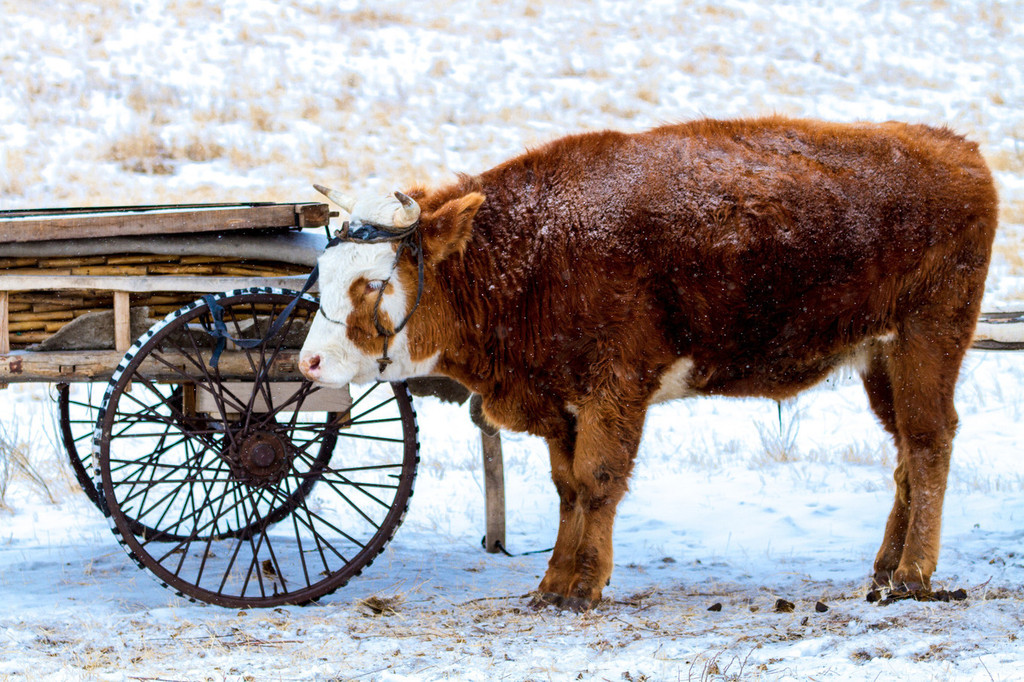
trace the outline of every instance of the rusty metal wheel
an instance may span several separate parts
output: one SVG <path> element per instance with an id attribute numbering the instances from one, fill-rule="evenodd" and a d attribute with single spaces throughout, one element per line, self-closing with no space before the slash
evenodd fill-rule
<path id="1" fill-rule="evenodd" d="M 62 444 L 76 479 L 86 496 L 105 516 L 109 514 L 96 480 L 92 443 L 104 392 L 92 383 L 73 388 L 68 384 L 57 384 L 58 421 Z M 133 534 L 143 537 L 161 536 L 164 541 L 181 540 L 188 537 L 168 530 L 156 530 L 134 519 L 125 519 Z M 181 402 L 182 386 L 172 386 L 160 387 L 163 394 L 152 394 L 151 400 L 162 402 Z"/>
<path id="2" fill-rule="evenodd" d="M 337 589 L 371 563 L 394 534 L 408 506 L 418 460 L 417 429 L 410 396 L 404 384 L 376 384 L 356 390 L 332 391 L 316 387 L 296 374 L 297 351 L 318 305 L 304 296 L 279 334 L 262 346 L 246 350 L 231 343 L 213 366 L 218 327 L 233 339 L 261 338 L 295 293 L 254 288 L 220 295 L 210 301 L 202 300 L 173 313 L 137 341 L 111 379 L 98 419 L 94 445 L 99 483 L 115 534 L 138 564 L 185 597 L 231 607 L 257 607 L 310 602 Z M 133 520 L 157 531 L 143 536 L 132 531 Z M 162 381 L 182 386 L 180 403 Z"/>
<path id="3" fill-rule="evenodd" d="M 70 384 L 57 384 L 58 421 L 62 444 L 76 479 L 83 491 L 92 503 L 107 517 L 108 511 L 96 481 L 92 443 L 104 392 L 96 385 L 89 383 L 72 389 Z M 185 537 L 166 530 L 158 531 L 134 519 L 128 519 L 127 522 L 133 534 L 144 537 L 152 537 L 160 533 L 165 540 L 181 539 Z M 181 394 L 181 386 L 171 388 L 170 396 L 153 396 L 162 402 Z"/>
<path id="4" fill-rule="evenodd" d="M 76 479 L 86 495 L 101 511 L 106 511 L 101 504 L 100 496 L 93 479 L 94 471 L 91 445 L 102 392 L 95 384 L 88 384 L 75 387 L 73 396 L 71 385 L 64 383 L 56 385 L 56 398 L 61 441 Z"/>

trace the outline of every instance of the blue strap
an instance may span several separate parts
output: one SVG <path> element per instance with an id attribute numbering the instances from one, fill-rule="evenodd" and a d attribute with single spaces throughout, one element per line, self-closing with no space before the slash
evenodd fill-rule
<path id="1" fill-rule="evenodd" d="M 276 317 L 264 337 L 256 339 L 239 339 L 231 336 L 228 332 L 227 327 L 223 320 L 223 307 L 219 305 L 216 295 L 208 294 L 202 297 L 210 311 L 214 325 L 211 335 L 217 340 L 208 365 L 215 369 L 218 367 L 219 359 L 229 340 L 240 348 L 249 349 L 256 348 L 263 345 L 266 341 L 278 334 L 286 323 L 300 300 L 312 287 L 318 279 L 318 266 L 315 266 L 302 288 L 280 313 Z"/>

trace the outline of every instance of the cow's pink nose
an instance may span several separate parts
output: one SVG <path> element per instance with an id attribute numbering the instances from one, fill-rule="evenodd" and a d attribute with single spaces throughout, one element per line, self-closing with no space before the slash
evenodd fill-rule
<path id="1" fill-rule="evenodd" d="M 320 367 L 321 359 L 318 354 L 313 354 L 300 359 L 299 366 L 301 373 L 309 380 L 314 381 L 318 379 L 320 374 Z"/>

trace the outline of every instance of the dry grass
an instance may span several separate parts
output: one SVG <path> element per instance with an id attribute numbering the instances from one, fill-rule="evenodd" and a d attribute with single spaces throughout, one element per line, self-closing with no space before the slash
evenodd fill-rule
<path id="1" fill-rule="evenodd" d="M 56 471 L 51 461 L 38 461 L 39 443 L 19 438 L 19 421 L 13 420 L 0 422 L 0 508 L 8 508 L 6 497 L 11 482 L 20 480 L 26 482 L 29 488 L 52 504 L 58 503 L 62 492 L 68 490 L 68 475 Z"/>
<path id="2" fill-rule="evenodd" d="M 175 0 L 157 18 L 133 14 L 131 6 L 113 2 L 81 4 L 50 0 L 17 7 L 17 13 L 50 26 L 56 33 L 25 31 L 12 35 L 11 54 L 34 54 L 38 60 L 0 59 L 5 95 L 30 131 L 27 138 L 0 146 L 0 203 L 25 207 L 44 202 L 46 189 L 56 187 L 61 203 L 90 205 L 168 197 L 176 201 L 226 198 L 200 181 L 167 183 L 192 165 L 220 161 L 227 183 L 242 185 L 253 199 L 305 199 L 311 180 L 360 186 L 369 181 L 397 184 L 448 179 L 450 171 L 479 171 L 534 143 L 565 132 L 606 127 L 630 129 L 707 114 L 717 116 L 779 112 L 816 116 L 817 102 L 836 98 L 856 104 L 878 102 L 875 115 L 886 116 L 886 105 L 920 112 L 901 116 L 951 124 L 981 140 L 995 169 L 1023 174 L 1018 87 L 986 41 L 963 41 L 963 31 L 971 27 L 997 40 L 1011 36 L 1013 23 L 1006 7 L 986 3 L 970 16 L 942 1 L 866 7 L 867 22 L 837 30 L 827 11 L 811 7 L 805 16 L 777 18 L 701 2 L 664 15 L 658 9 L 600 14 L 585 3 L 554 5 L 527 0 L 500 0 L 477 7 L 470 18 L 451 0 L 431 4 L 428 21 L 417 8 L 391 2 L 353 10 L 288 3 L 239 14 L 233 6 Z M 906 37 L 889 17 L 905 15 L 922 30 L 912 48 L 926 59 L 888 59 L 887 50 L 906 48 Z M 982 64 L 989 70 L 964 93 L 958 68 Z M 123 40 L 127 25 L 153 36 L 142 45 Z M 876 53 L 857 46 L 869 36 L 882 41 Z M 281 48 L 285 40 L 318 48 L 293 52 Z M 35 68 L 42 59 L 52 60 L 57 69 Z M 51 140 L 59 140 L 66 152 L 55 155 Z M 623 51 L 601 48 L 625 43 L 633 46 Z M 530 59 L 514 59 L 524 49 Z"/>
<path id="3" fill-rule="evenodd" d="M 1012 200 L 1014 199 L 1001 201 L 1000 222 L 1005 231 L 1006 227 L 1011 225 L 1024 228 L 1024 198 Z"/>
<path id="4" fill-rule="evenodd" d="M 752 463 L 756 468 L 773 463 L 783 463 L 797 461 L 802 458 L 797 443 L 802 412 L 795 402 L 789 401 L 783 403 L 777 403 L 778 417 L 777 421 L 761 422 L 757 424 L 762 450 Z"/>

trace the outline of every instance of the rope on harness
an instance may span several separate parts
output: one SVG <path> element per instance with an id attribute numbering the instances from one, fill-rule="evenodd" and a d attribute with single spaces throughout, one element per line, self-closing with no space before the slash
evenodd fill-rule
<path id="1" fill-rule="evenodd" d="M 402 321 L 392 330 L 388 330 L 381 324 L 379 314 L 387 282 L 391 280 L 390 275 L 379 291 L 373 308 L 373 320 L 376 330 L 383 338 L 382 356 L 377 360 L 379 373 L 383 373 L 392 360 L 388 356 L 388 348 L 391 338 L 402 331 L 420 303 L 424 287 L 424 263 L 422 249 L 422 243 L 419 232 L 406 232 L 399 242 L 392 270 L 392 275 L 397 267 L 404 250 L 408 250 L 417 260 L 417 294 L 413 305 Z M 417 240 L 414 245 L 412 238 L 415 233 Z"/>
<path id="2" fill-rule="evenodd" d="M 209 294 L 202 297 L 210 311 L 214 327 L 209 333 L 216 341 L 215 347 L 208 364 L 215 370 L 218 366 L 220 356 L 225 349 L 228 340 L 240 348 L 251 349 L 259 347 L 278 334 L 287 322 L 301 298 L 311 289 L 318 279 L 318 266 L 315 266 L 301 289 L 295 296 L 276 317 L 266 333 L 262 338 L 254 339 L 241 339 L 231 336 L 223 319 L 223 307 L 218 303 L 215 295 Z"/>
<path id="3" fill-rule="evenodd" d="M 501 554 L 511 558 L 547 553 L 553 551 L 554 547 L 545 549 L 535 550 L 514 554 L 510 553 L 503 545 L 500 541 L 495 541 L 494 546 Z M 488 549 L 486 543 L 486 536 L 483 536 L 481 540 L 481 546 L 486 550 Z"/>
<path id="4" fill-rule="evenodd" d="M 392 360 L 387 356 L 391 338 L 400 333 L 420 304 L 424 287 L 424 264 L 421 235 L 418 230 L 419 220 L 401 232 L 394 232 L 372 224 L 362 223 L 351 229 L 347 221 L 329 241 L 324 250 L 345 241 L 364 243 L 399 242 L 392 268 L 392 272 L 379 292 L 373 310 L 373 320 L 376 330 L 383 338 L 382 356 L 377 360 L 379 373 L 383 373 Z M 223 319 L 223 310 L 212 293 L 202 297 L 211 312 L 214 328 L 208 333 L 217 340 L 209 364 L 216 370 L 221 355 L 229 341 L 241 348 L 248 349 L 260 347 L 279 332 L 284 327 L 299 301 L 315 284 L 319 275 L 318 266 L 315 266 L 300 291 L 277 316 L 265 335 L 258 339 L 239 339 L 231 336 Z M 417 292 L 414 304 L 401 322 L 392 330 L 387 329 L 380 323 L 380 308 L 386 287 L 406 250 L 417 259 Z M 321 308 L 317 312 L 330 322 L 344 326 L 343 322 L 331 318 Z"/>
<path id="5" fill-rule="evenodd" d="M 367 223 L 361 223 L 353 228 L 346 222 L 338 232 L 327 248 L 343 241 L 366 243 L 397 242 L 397 248 L 390 274 L 378 292 L 373 309 L 373 323 L 378 334 L 383 338 L 382 355 L 377 360 L 379 374 L 383 373 L 392 361 L 388 355 L 391 338 L 400 333 L 420 304 L 424 288 L 424 261 L 422 247 L 422 238 L 418 230 L 419 220 L 401 232 L 397 232 Z M 391 280 L 405 250 L 417 259 L 417 292 L 415 301 L 403 320 L 391 330 L 384 327 L 380 320 L 380 310 L 387 285 Z M 330 317 L 321 307 L 318 312 L 327 321 L 340 326 L 345 326 L 345 322 Z"/>

